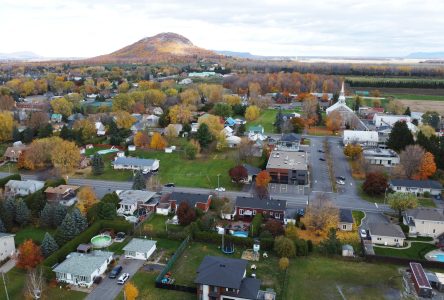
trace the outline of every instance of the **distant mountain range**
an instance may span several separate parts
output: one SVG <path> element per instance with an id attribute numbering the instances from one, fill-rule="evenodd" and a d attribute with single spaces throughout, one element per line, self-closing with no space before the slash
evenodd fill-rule
<path id="1" fill-rule="evenodd" d="M 32 52 L 28 51 L 22 51 L 20 52 L 4 53 L 0 53 L 0 60 L 33 60 L 42 58 L 42 57 Z"/>
<path id="2" fill-rule="evenodd" d="M 405 57 L 407 58 L 418 59 L 444 59 L 444 52 L 416 52 L 412 53 Z"/>

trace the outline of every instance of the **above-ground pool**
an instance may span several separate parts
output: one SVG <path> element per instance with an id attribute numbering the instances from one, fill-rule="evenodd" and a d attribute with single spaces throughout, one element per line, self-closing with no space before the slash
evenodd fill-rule
<path id="1" fill-rule="evenodd" d="M 103 248 L 107 247 L 112 243 L 112 239 L 110 235 L 106 234 L 103 234 L 95 236 L 91 239 L 91 244 L 92 244 L 94 248 Z"/>
<path id="2" fill-rule="evenodd" d="M 119 150 L 120 149 L 115 149 L 111 148 L 111 149 L 100 150 L 96 152 L 97 154 L 102 155 L 108 154 L 111 153 L 118 152 Z"/>
<path id="3" fill-rule="evenodd" d="M 248 237 L 248 232 L 246 231 L 235 231 L 230 234 L 237 237 L 241 237 L 244 238 Z"/>

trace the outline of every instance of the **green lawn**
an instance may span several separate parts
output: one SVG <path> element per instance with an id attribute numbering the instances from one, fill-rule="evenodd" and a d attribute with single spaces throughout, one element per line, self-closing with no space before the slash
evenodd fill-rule
<path id="1" fill-rule="evenodd" d="M 217 246 L 213 244 L 191 243 L 174 265 L 170 271 L 178 284 L 181 284 L 190 286 L 194 286 L 194 278 L 198 267 L 206 255 L 223 256 L 233 258 L 240 258 L 244 249 L 237 248 L 235 253 L 232 255 L 224 255 Z M 283 274 L 278 267 L 278 258 L 271 255 L 266 260 L 262 259 L 257 262 L 249 262 L 247 269 L 247 277 L 251 273 L 250 269 L 250 265 L 254 263 L 257 267 L 256 275 L 262 282 L 261 289 L 272 288 L 278 293 L 278 300 L 281 293 L 281 285 Z"/>
<path id="2" fill-rule="evenodd" d="M 395 297 L 387 297 L 390 293 L 394 293 L 393 289 L 402 289 L 402 281 L 400 275 L 397 270 L 397 266 L 376 264 L 370 264 L 363 262 L 351 262 L 316 256 L 312 256 L 308 258 L 298 258 L 291 261 L 288 273 L 288 285 L 286 291 L 286 299 L 296 300 L 315 299 L 346 299 L 350 300 L 367 299 L 396 299 L 400 292 L 396 290 Z M 342 291 L 345 297 L 341 297 L 338 288 Z"/>
<path id="3" fill-rule="evenodd" d="M 412 100 L 421 100 L 440 101 L 444 101 L 444 96 L 442 95 L 431 95 L 411 94 L 388 94 L 384 96 L 391 96 L 397 99 Z"/>
<path id="4" fill-rule="evenodd" d="M 353 218 L 357 226 L 360 226 L 361 224 L 361 222 L 365 215 L 365 213 L 361 211 L 352 211 Z"/>
<path id="5" fill-rule="evenodd" d="M 378 196 L 371 196 L 365 193 L 362 188 L 362 183 L 359 183 L 358 186 L 358 195 L 364 200 L 374 203 L 384 203 L 385 201 L 385 197 L 384 195 Z"/>
<path id="6" fill-rule="evenodd" d="M 5 274 L 5 279 L 7 286 L 9 298 L 11 300 L 20 300 L 25 299 L 24 294 L 25 291 L 26 273 L 23 271 L 15 268 Z M 47 289 L 43 292 L 46 297 L 44 299 L 52 299 L 75 300 L 80 300 L 85 298 L 86 294 L 81 292 L 73 291 L 69 291 L 64 289 L 60 289 L 57 287 L 53 288 L 47 287 Z M 0 283 L 2 287 L 0 290 L 0 299 L 7 299 L 5 294 L 4 285 L 0 276 Z"/>
<path id="7" fill-rule="evenodd" d="M 15 241 L 16 245 L 20 245 L 22 243 L 27 239 L 31 239 L 39 243 L 41 243 L 43 239 L 46 232 L 50 232 L 53 236 L 55 230 L 51 229 L 37 228 L 31 225 L 28 225 L 28 226 L 21 229 L 15 233 Z"/>
<path id="8" fill-rule="evenodd" d="M 276 133 L 276 131 L 274 125 L 273 125 L 276 119 L 276 116 L 279 110 L 277 109 L 266 109 L 262 111 L 259 117 L 259 118 L 246 124 L 247 129 L 252 126 L 261 125 L 264 127 L 265 134 L 266 133 Z M 288 113 L 295 112 L 295 110 L 282 110 L 282 113 Z"/>
<path id="9" fill-rule="evenodd" d="M 0 172 L 10 172 L 12 176 L 12 174 L 18 173 L 18 171 L 17 164 L 15 163 L 9 162 L 11 163 L 7 163 L 1 166 L 0 167 Z"/>
<path id="10" fill-rule="evenodd" d="M 108 248 L 107 246 L 107 251 L 110 251 L 115 253 L 116 254 L 123 254 L 124 252 L 122 249 L 127 245 L 132 238 L 128 237 L 127 236 L 123 242 L 113 242 Z"/>
<path id="11" fill-rule="evenodd" d="M 430 251 L 436 249 L 434 245 L 426 243 L 417 242 L 413 242 L 410 248 L 406 249 L 388 248 L 384 248 L 374 247 L 375 252 L 377 255 L 390 256 L 406 258 L 417 259 L 424 259 L 424 255 Z"/>
<path id="12" fill-rule="evenodd" d="M 428 198 L 418 198 L 419 206 L 428 207 L 436 207 L 436 205 L 434 201 L 432 200 L 434 199 Z"/>

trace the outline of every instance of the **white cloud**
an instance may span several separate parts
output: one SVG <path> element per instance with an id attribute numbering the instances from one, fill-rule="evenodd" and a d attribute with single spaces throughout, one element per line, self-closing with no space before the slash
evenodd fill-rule
<path id="1" fill-rule="evenodd" d="M 193 0 L 184 1 L 174 0 L 98 0 L 94 1 L 84 0 L 59 1 L 53 0 L 0 0 L 0 26 L 2 33 L 0 52 L 30 50 L 44 56 L 71 57 L 87 57 L 108 53 L 146 37 L 162 32 L 176 32 L 189 38 L 194 44 L 209 49 L 245 51 L 263 55 L 320 55 L 331 56 L 336 55 L 401 56 L 416 51 L 444 51 L 444 17 L 444 2 L 437 0 L 377 0 L 364 2 L 353 0 L 334 1 L 330 0 L 307 1 L 295 0 L 217 1 Z"/>

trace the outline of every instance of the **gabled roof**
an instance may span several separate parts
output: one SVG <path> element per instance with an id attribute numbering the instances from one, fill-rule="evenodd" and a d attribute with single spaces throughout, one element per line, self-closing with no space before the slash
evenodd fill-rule
<path id="1" fill-rule="evenodd" d="M 248 175 L 249 175 L 253 176 L 259 174 L 257 173 L 261 172 L 261 169 L 248 164 L 243 163 L 245 164 L 241 165 L 247 170 Z"/>
<path id="2" fill-rule="evenodd" d="M 286 133 L 288 134 L 284 134 L 281 138 L 280 141 L 289 142 L 300 142 L 301 138 L 301 136 L 295 133 Z"/>
<path id="3" fill-rule="evenodd" d="M 210 195 L 208 194 L 199 194 L 180 192 L 173 192 L 169 195 L 168 200 L 171 201 L 173 200 L 176 201 L 176 205 L 179 206 L 181 202 L 187 202 L 190 206 L 194 207 L 197 203 L 207 203 L 208 199 Z"/>
<path id="4" fill-rule="evenodd" d="M 9 180 L 6 185 L 6 186 L 10 188 L 21 189 L 29 189 L 34 187 L 37 190 L 43 188 L 44 184 L 44 182 L 43 181 L 31 180 L 26 180 L 22 181 L 18 180 Z"/>
<path id="5" fill-rule="evenodd" d="M 261 199 L 257 198 L 249 197 L 245 197 L 239 196 L 237 197 L 236 198 L 236 207 L 246 208 L 259 209 L 269 210 L 273 210 L 278 211 L 276 210 L 285 211 L 286 209 L 287 204 L 286 200 Z"/>
<path id="6" fill-rule="evenodd" d="M 426 188 L 439 189 L 443 189 L 442 185 L 440 182 L 433 180 L 420 180 L 400 179 L 392 179 L 389 183 L 393 186 L 409 187 L 414 188 Z"/>
<path id="7" fill-rule="evenodd" d="M 152 249 L 156 244 L 158 242 L 151 240 L 137 238 L 133 238 L 123 249 L 125 251 L 130 251 L 142 253 L 145 253 Z"/>
<path id="8" fill-rule="evenodd" d="M 49 187 L 43 192 L 47 193 L 62 194 L 63 194 L 69 191 L 69 190 L 73 190 L 74 191 L 80 188 L 79 186 L 71 185 L 60 185 L 56 187 Z"/>
<path id="9" fill-rule="evenodd" d="M 197 276 L 194 283 L 201 284 L 236 289 L 240 289 L 247 265 L 247 261 L 246 260 L 212 256 L 205 256 L 197 270 Z"/>
<path id="10" fill-rule="evenodd" d="M 410 209 L 406 211 L 406 216 L 412 217 L 416 220 L 441 221 L 444 221 L 444 216 L 442 210 L 441 211 L 433 208 L 425 208 L 421 207 L 421 208 Z"/>
<path id="11" fill-rule="evenodd" d="M 142 167 L 152 167 L 154 164 L 156 160 L 152 159 L 146 159 L 131 157 L 118 157 L 111 163 L 114 165 L 128 165 Z"/>
<path id="12" fill-rule="evenodd" d="M 74 274 L 75 275 L 80 275 L 89 276 L 95 271 L 101 267 L 113 254 L 112 252 L 102 251 L 96 250 L 89 254 L 86 254 L 74 252 L 70 253 L 64 261 L 58 265 L 53 269 L 54 272 Z"/>
<path id="13" fill-rule="evenodd" d="M 234 126 L 236 123 L 236 122 L 232 117 L 228 117 L 225 122 L 230 126 Z"/>
<path id="14" fill-rule="evenodd" d="M 151 191 L 133 190 L 125 190 L 119 194 L 120 204 L 136 204 L 140 202 L 143 203 L 148 203 L 153 197 L 156 193 Z"/>
<path id="15" fill-rule="evenodd" d="M 384 223 L 369 223 L 368 225 L 370 233 L 370 235 L 384 236 L 388 237 L 405 238 L 405 236 L 400 226 L 390 223 L 386 222 Z"/>
<path id="16" fill-rule="evenodd" d="M 339 212 L 339 221 L 342 223 L 353 223 L 353 220 L 352 211 L 348 209 L 340 209 Z"/>

